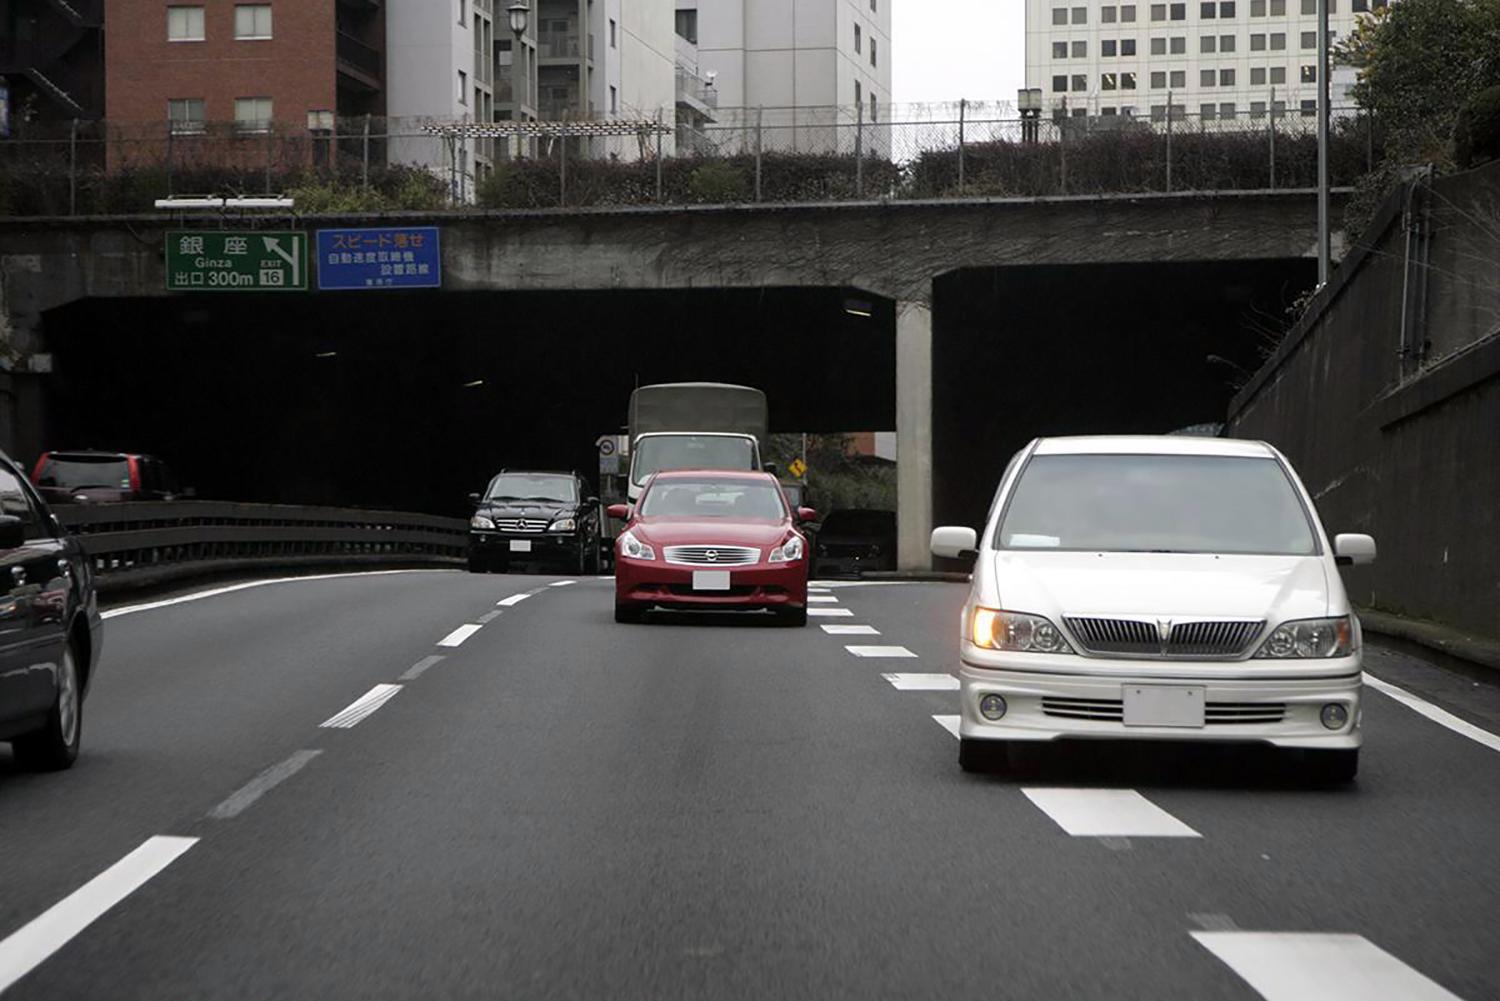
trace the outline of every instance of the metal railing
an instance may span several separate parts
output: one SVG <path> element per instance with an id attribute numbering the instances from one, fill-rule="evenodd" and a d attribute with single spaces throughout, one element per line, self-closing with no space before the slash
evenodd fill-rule
<path id="1" fill-rule="evenodd" d="M 465 557 L 468 525 L 463 520 L 416 514 L 317 507 L 186 500 L 182 501 L 58 506 L 53 513 L 81 542 L 102 584 L 112 587 L 140 586 L 209 573 L 276 567 L 406 565 L 455 566 Z"/>
<path id="2" fill-rule="evenodd" d="M 1022 121 L 1007 105 L 962 104 L 878 109 L 879 121 L 870 121 L 868 108 L 720 108 L 705 116 L 621 109 L 631 121 L 661 121 L 667 128 L 665 142 L 645 133 L 559 140 L 530 137 L 494 140 L 494 174 L 473 176 L 474 141 L 433 134 L 434 118 L 341 117 L 332 132 L 312 133 L 302 122 L 273 122 L 263 134 L 245 135 L 230 123 L 208 121 L 196 134 L 173 134 L 168 123 L 75 122 L 49 126 L 18 122 L 12 139 L 0 141 L 0 215 L 112 214 L 150 211 L 152 199 L 178 193 L 286 193 L 305 211 L 368 196 L 370 208 L 424 210 L 476 202 L 491 208 L 981 197 L 1312 188 L 1316 179 L 1316 119 L 1299 116 L 1272 117 L 1245 109 L 1232 117 L 1191 115 L 1165 121 L 1105 115 Z M 1382 132 L 1367 115 L 1341 113 L 1334 123 L 1331 145 L 1333 185 L 1349 186 L 1381 160 Z M 575 109 L 581 94 L 569 87 L 567 102 L 546 102 L 556 119 L 587 122 Z"/>

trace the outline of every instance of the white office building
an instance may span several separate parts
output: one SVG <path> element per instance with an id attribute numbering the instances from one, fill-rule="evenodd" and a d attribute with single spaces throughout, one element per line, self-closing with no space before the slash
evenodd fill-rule
<path id="1" fill-rule="evenodd" d="M 698 78 L 711 81 L 719 109 L 737 109 L 733 122 L 742 124 L 751 111 L 763 124 L 763 141 L 768 148 L 826 149 L 848 145 L 855 119 L 878 124 L 887 117 L 891 98 L 891 0 L 676 0 L 676 32 L 695 52 Z M 721 124 L 731 116 L 720 114 Z"/>
<path id="2" fill-rule="evenodd" d="M 1149 116 L 1153 119 L 1200 117 L 1206 121 L 1264 118 L 1271 108 L 1292 115 L 1314 116 L 1317 98 L 1317 0 L 1192 0 L 1188 2 L 1122 2 L 1115 0 L 1026 0 L 1027 87 L 1040 88 L 1050 117 Z M 1356 18 L 1385 0 L 1328 0 L 1334 42 L 1351 32 Z M 1347 91 L 1354 82 L 1353 70 L 1336 68 L 1330 93 L 1334 108 L 1350 104 Z"/>

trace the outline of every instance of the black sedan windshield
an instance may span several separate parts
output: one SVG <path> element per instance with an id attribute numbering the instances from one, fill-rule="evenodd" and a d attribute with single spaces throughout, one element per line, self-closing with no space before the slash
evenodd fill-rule
<path id="1" fill-rule="evenodd" d="M 493 500 L 532 500 L 565 503 L 576 503 L 578 499 L 576 484 L 572 477 L 559 475 L 514 473 L 498 475 L 491 484 L 486 499 Z"/>

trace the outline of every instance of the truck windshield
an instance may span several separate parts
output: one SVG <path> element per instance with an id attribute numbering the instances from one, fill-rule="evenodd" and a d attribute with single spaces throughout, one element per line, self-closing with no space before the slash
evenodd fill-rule
<path id="1" fill-rule="evenodd" d="M 532 500 L 572 503 L 578 500 L 575 482 L 571 476 L 517 473 L 499 475 L 491 482 L 486 499 Z"/>
<path id="2" fill-rule="evenodd" d="M 1269 458 L 1187 455 L 1078 454 L 1034 456 L 1023 469 L 993 543 L 996 549 L 1119 552 L 1312 555 L 1318 550 L 1308 516 L 1281 464 Z"/>
<path id="3" fill-rule="evenodd" d="M 49 458 L 44 464 L 37 479 L 37 486 L 71 489 L 79 489 L 91 487 L 104 487 L 118 489 L 129 489 L 131 485 L 128 462 L 125 458 L 116 456 L 88 457 L 84 456 L 54 457 Z"/>
<path id="4" fill-rule="evenodd" d="M 757 468 L 754 442 L 747 438 L 719 435 L 674 435 L 644 437 L 636 443 L 632 464 L 632 478 L 637 485 L 642 485 L 651 474 L 666 470 L 700 469 L 719 470 L 753 470 Z"/>

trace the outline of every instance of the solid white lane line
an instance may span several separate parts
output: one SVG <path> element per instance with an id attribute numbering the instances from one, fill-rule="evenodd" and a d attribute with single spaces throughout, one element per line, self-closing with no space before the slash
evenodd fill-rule
<path id="1" fill-rule="evenodd" d="M 807 610 L 809 615 L 814 616 L 837 617 L 852 617 L 853 613 L 851 609 L 840 607 L 809 607 Z"/>
<path id="2" fill-rule="evenodd" d="M 410 681 L 415 680 L 432 667 L 444 659 L 444 655 L 430 655 L 419 661 L 398 677 L 398 681 Z"/>
<path id="3" fill-rule="evenodd" d="M 1347 934 L 1223 931 L 1193 931 L 1191 936 L 1232 970 L 1267 1001 L 1461 1001 L 1455 995 L 1359 935 Z"/>
<path id="4" fill-rule="evenodd" d="M 879 630 L 870 625 L 858 624 L 825 624 L 820 627 L 828 635 L 880 635 Z"/>
<path id="5" fill-rule="evenodd" d="M 904 646 L 882 646 L 848 645 L 844 648 L 854 656 L 864 658 L 882 658 L 915 659 L 917 655 Z"/>
<path id="6" fill-rule="evenodd" d="M 1198 833 L 1133 790 L 1123 789 L 1051 788 L 1023 788 L 1022 792 L 1066 832 L 1074 836 L 1103 837 L 1202 837 Z"/>
<path id="7" fill-rule="evenodd" d="M 564 587 L 576 584 L 578 582 L 574 580 L 562 580 L 560 581 L 552 582 L 547 586 L 556 588 L 559 587 Z"/>
<path id="8" fill-rule="evenodd" d="M 500 607 L 514 607 L 531 596 L 531 592 L 527 592 L 509 596 L 496 604 Z"/>
<path id="9" fill-rule="evenodd" d="M 896 689 L 902 691 L 935 691 L 958 690 L 960 686 L 958 678 L 952 674 L 889 673 L 881 675 Z"/>
<path id="10" fill-rule="evenodd" d="M 1365 683 L 1430 720 L 1448 729 L 1495 751 L 1500 751 L 1500 737 L 1440 708 L 1397 686 L 1365 673 L 1363 679 Z"/>
<path id="11" fill-rule="evenodd" d="M 807 599 L 808 603 L 823 603 L 828 604 L 837 603 L 839 599 L 831 594 L 821 594 L 813 592 L 808 594 Z"/>
<path id="12" fill-rule="evenodd" d="M 167 607 L 249 589 L 284 583 L 419 573 L 456 573 L 460 571 L 433 569 L 397 569 L 388 570 L 353 572 L 273 578 L 238 583 L 151 602 L 105 610 L 101 614 L 105 619 Z"/>
<path id="13" fill-rule="evenodd" d="M 933 715 L 933 719 L 946 729 L 953 737 L 960 738 L 960 717 L 955 714 L 953 715 Z"/>
<path id="14" fill-rule="evenodd" d="M 189 837 L 157 836 L 151 838 L 45 912 L 0 942 L 0 993 L 4 991 L 43 962 L 105 913 L 168 866 L 196 843 L 198 839 Z"/>
<path id="15" fill-rule="evenodd" d="M 320 724 L 320 728 L 351 728 L 372 714 L 399 692 L 403 686 L 388 684 L 379 684 L 334 716 Z"/>
<path id="16" fill-rule="evenodd" d="M 229 819 L 239 815 L 271 789 L 293 776 L 323 752 L 315 749 L 297 751 L 286 760 L 267 769 L 214 808 L 207 815 L 212 819 Z"/>
<path id="17" fill-rule="evenodd" d="M 459 627 L 439 641 L 436 645 L 444 647 L 458 647 L 481 629 L 481 625 L 469 623 Z"/>

